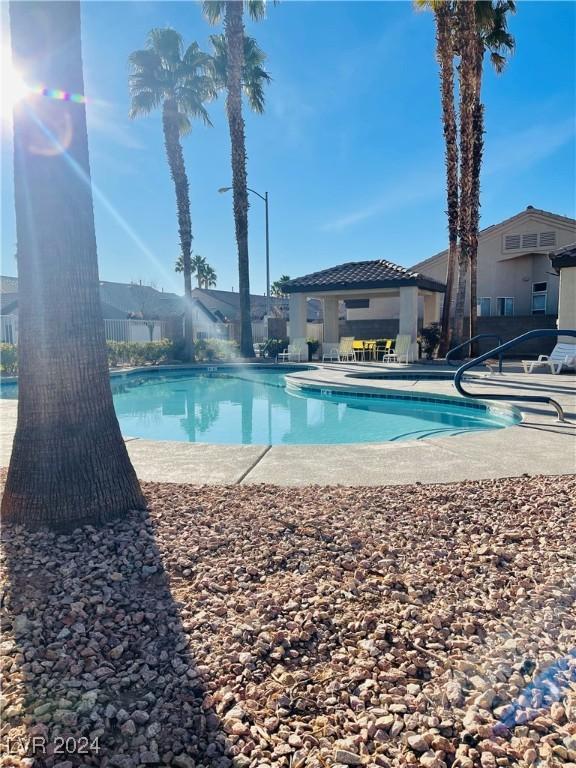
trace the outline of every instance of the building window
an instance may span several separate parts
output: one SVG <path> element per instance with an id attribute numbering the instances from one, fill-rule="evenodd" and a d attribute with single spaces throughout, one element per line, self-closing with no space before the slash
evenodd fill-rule
<path id="1" fill-rule="evenodd" d="M 496 300 L 496 314 L 499 316 L 514 316 L 514 297 L 498 297 Z"/>
<path id="2" fill-rule="evenodd" d="M 486 317 L 491 315 L 491 297 L 480 297 L 478 300 L 477 311 L 479 316 Z"/>
<path id="3" fill-rule="evenodd" d="M 542 315 L 546 314 L 547 294 L 547 282 L 541 282 L 539 283 L 533 283 L 532 294 L 532 315 Z"/>

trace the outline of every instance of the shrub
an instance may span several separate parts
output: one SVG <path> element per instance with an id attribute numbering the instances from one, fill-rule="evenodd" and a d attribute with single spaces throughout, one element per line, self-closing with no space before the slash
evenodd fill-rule
<path id="1" fill-rule="evenodd" d="M 169 339 L 149 342 L 121 342 L 107 341 L 108 355 L 108 359 L 110 367 L 115 367 L 119 365 L 127 365 L 134 366 L 151 364 L 157 365 L 168 360 L 172 355 L 173 344 Z"/>
<path id="2" fill-rule="evenodd" d="M 239 347 L 236 341 L 213 338 L 214 339 L 200 339 L 195 342 L 194 347 L 194 359 L 198 362 L 211 362 L 215 360 L 225 361 L 235 359 L 238 355 L 239 351 Z"/>
<path id="3" fill-rule="evenodd" d="M 9 343 L 0 343 L 0 372 L 10 375 L 16 375 L 18 371 L 18 365 L 17 346 Z"/>
<path id="4" fill-rule="evenodd" d="M 307 338 L 306 343 L 307 341 L 308 348 L 311 355 L 315 353 L 319 348 L 320 344 L 320 341 L 314 338 Z"/>
<path id="5" fill-rule="evenodd" d="M 420 335 L 420 339 L 423 345 L 423 349 L 427 359 L 431 361 L 437 348 L 441 337 L 441 326 L 437 323 L 432 323 L 429 327 L 423 328 Z"/>
<path id="6" fill-rule="evenodd" d="M 287 349 L 289 343 L 288 339 L 268 339 L 262 348 L 262 352 L 261 353 L 263 357 L 275 359 L 279 353 Z"/>

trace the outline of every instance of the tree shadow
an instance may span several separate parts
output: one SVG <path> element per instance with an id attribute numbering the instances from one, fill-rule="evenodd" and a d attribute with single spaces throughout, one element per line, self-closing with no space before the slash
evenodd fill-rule
<path id="1" fill-rule="evenodd" d="M 230 744 L 212 707 L 202 679 L 208 668 L 198 667 L 191 656 L 181 617 L 182 604 L 173 596 L 157 539 L 157 521 L 146 512 L 132 512 L 124 519 L 97 529 L 89 525 L 64 536 L 44 530 L 32 533 L 19 526 L 3 526 L 2 627 L 1 659 L 3 668 L 5 706 L 1 730 L 3 765 L 28 765 L 36 767 L 90 765 L 132 768 L 142 765 L 171 765 L 184 768 L 206 765 L 225 768 L 233 763 L 227 751 Z M 24 756 L 35 759 L 19 762 Z"/>

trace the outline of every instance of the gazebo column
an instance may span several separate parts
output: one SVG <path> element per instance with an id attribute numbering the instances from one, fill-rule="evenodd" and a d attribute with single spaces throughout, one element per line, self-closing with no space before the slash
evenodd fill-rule
<path id="1" fill-rule="evenodd" d="M 292 343 L 295 339 L 302 338 L 306 338 L 307 324 L 307 299 L 305 293 L 291 293 L 289 297 L 289 306 L 290 340 Z"/>
<path id="2" fill-rule="evenodd" d="M 442 298 L 442 294 L 438 292 L 423 294 L 423 326 L 427 327 L 433 323 L 437 323 L 440 321 Z"/>
<path id="3" fill-rule="evenodd" d="M 417 344 L 418 306 L 418 286 L 402 286 L 399 291 L 400 297 L 399 334 L 404 335 L 410 335 L 412 342 L 412 359 L 417 358 Z"/>
<path id="4" fill-rule="evenodd" d="M 333 345 L 338 345 L 339 341 L 339 328 L 338 305 L 338 298 L 326 296 L 323 299 L 324 324 L 323 333 L 324 344 Z"/>

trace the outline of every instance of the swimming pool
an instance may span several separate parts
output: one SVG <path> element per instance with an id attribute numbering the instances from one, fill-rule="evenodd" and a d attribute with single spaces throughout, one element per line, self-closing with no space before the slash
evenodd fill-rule
<path id="1" fill-rule="evenodd" d="M 180 441 L 219 444 L 336 444 L 415 440 L 428 437 L 451 436 L 473 431 L 503 428 L 519 421 L 513 410 L 488 406 L 482 403 L 421 393 L 417 395 L 391 390 L 378 392 L 358 391 L 345 392 L 308 386 L 304 381 L 291 382 L 286 377 L 287 370 L 218 368 L 215 372 L 188 369 L 136 372 L 112 376 L 111 381 L 117 415 L 124 435 L 152 440 Z M 16 388 L 4 385 L 3 396 L 17 396 Z"/>

